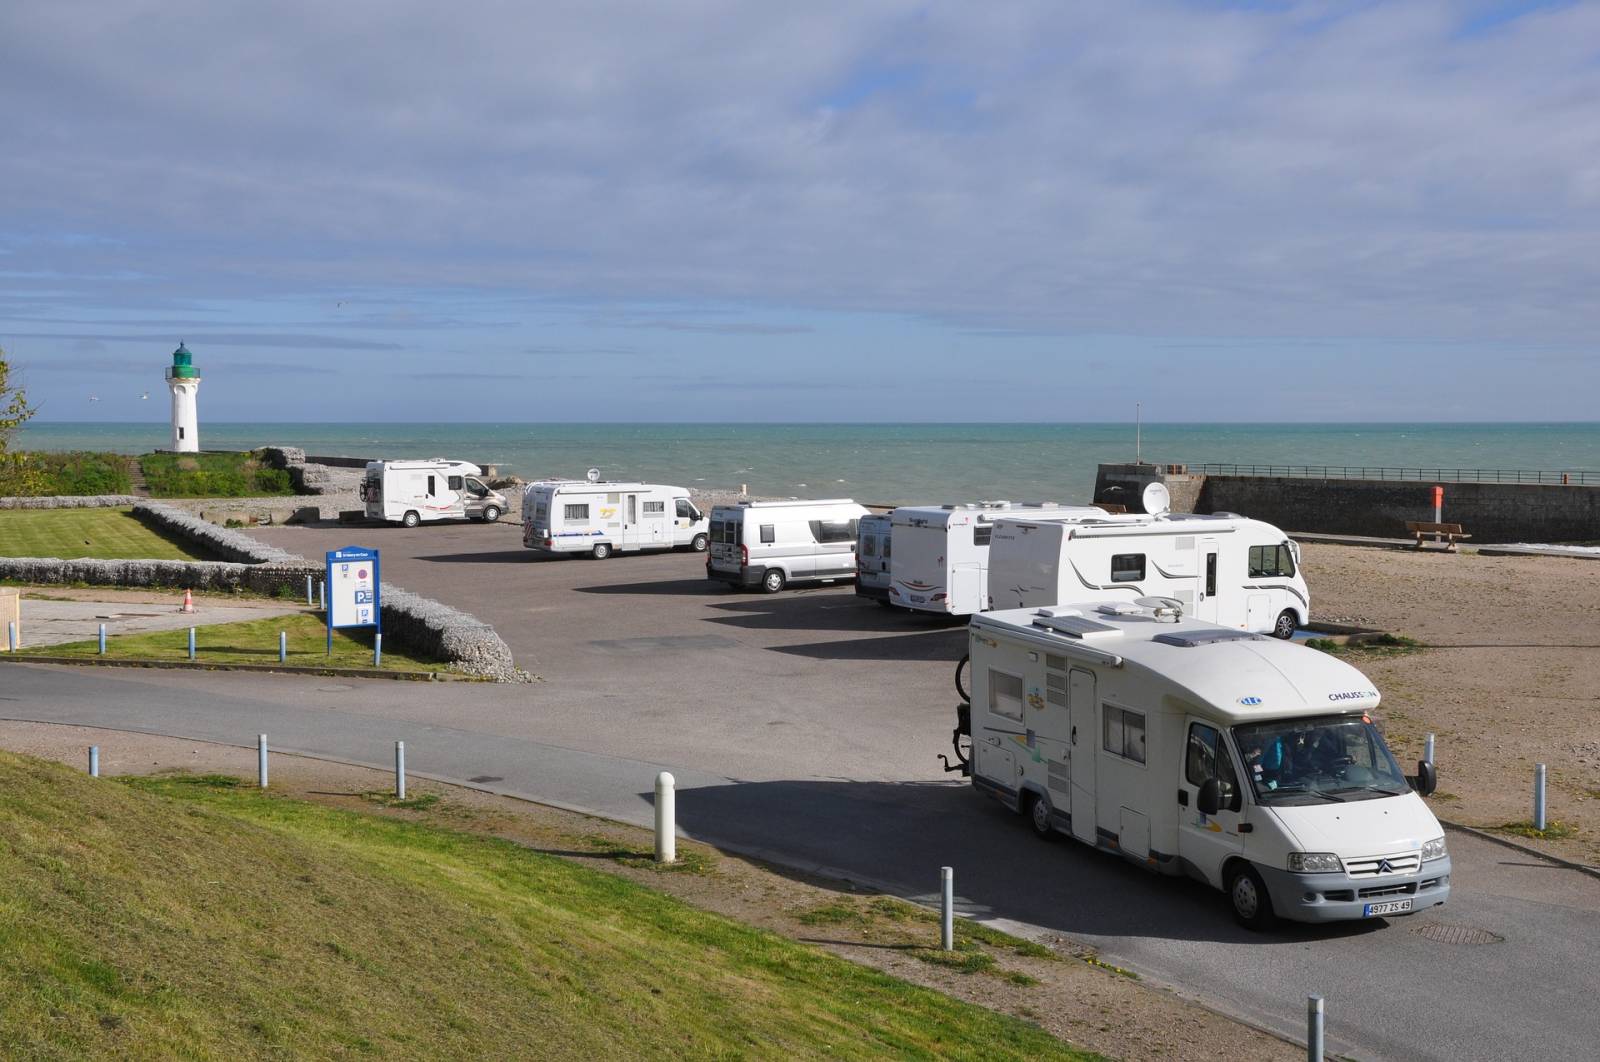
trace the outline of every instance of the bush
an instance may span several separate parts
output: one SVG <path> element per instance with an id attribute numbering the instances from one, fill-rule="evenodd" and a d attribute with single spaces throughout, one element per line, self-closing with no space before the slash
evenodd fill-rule
<path id="1" fill-rule="evenodd" d="M 264 466 L 254 453 L 210 453 L 177 455 L 168 453 L 148 454 L 139 459 L 151 496 L 161 498 L 196 497 L 251 497 L 292 495 L 294 490 L 287 472 Z"/>
<path id="2" fill-rule="evenodd" d="M 26 493 L 67 496 L 110 494 L 127 494 L 131 489 L 132 458 L 126 455 L 102 452 L 76 451 L 72 452 L 33 452 L 10 455 L 27 463 L 37 477 L 34 489 Z"/>

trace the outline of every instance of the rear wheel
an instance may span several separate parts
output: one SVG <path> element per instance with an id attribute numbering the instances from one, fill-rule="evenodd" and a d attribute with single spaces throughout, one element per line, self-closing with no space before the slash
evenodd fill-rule
<path id="1" fill-rule="evenodd" d="M 1228 882 L 1228 892 L 1236 920 L 1247 928 L 1258 931 L 1266 929 L 1275 921 L 1270 897 L 1259 874 L 1247 864 L 1242 864 L 1233 871 Z"/>
<path id="2" fill-rule="evenodd" d="M 603 560 L 611 556 L 612 548 L 609 544 L 601 542 L 594 545 L 591 550 L 592 558 L 598 560 Z"/>
<path id="3" fill-rule="evenodd" d="M 420 522 L 420 515 L 415 511 L 407 511 L 402 518 L 402 525 L 407 528 L 414 528 L 418 526 Z"/>
<path id="4" fill-rule="evenodd" d="M 705 552 L 708 547 L 708 535 L 702 533 L 694 536 L 691 543 L 691 549 L 695 552 Z"/>
<path id="5" fill-rule="evenodd" d="M 781 569 L 774 568 L 766 571 L 763 575 L 761 585 L 764 592 L 769 593 L 776 593 L 782 590 L 786 583 L 785 575 Z"/>
<path id="6" fill-rule="evenodd" d="M 1028 816 L 1030 825 L 1036 835 L 1044 840 L 1052 840 L 1055 836 L 1055 831 L 1052 824 L 1053 810 L 1049 800 L 1045 795 L 1035 795 L 1030 804 Z"/>
<path id="7" fill-rule="evenodd" d="M 485 508 L 483 512 L 483 520 L 490 523 L 498 521 L 502 511 L 496 506 L 490 505 Z"/>
<path id="8" fill-rule="evenodd" d="M 1285 609 L 1277 616 L 1272 632 L 1274 637 L 1287 640 L 1292 638 L 1298 626 L 1298 618 L 1292 609 Z"/>

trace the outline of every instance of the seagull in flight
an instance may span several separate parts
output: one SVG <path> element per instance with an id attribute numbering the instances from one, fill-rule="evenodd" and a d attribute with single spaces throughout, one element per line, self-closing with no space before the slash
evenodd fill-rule
<path id="1" fill-rule="evenodd" d="M 150 396 L 149 397 L 149 392 L 145 392 L 141 394 L 141 400 L 148 400 Z"/>
<path id="2" fill-rule="evenodd" d="M 89 402 L 96 402 L 100 401 L 99 396 L 91 394 L 89 397 Z"/>

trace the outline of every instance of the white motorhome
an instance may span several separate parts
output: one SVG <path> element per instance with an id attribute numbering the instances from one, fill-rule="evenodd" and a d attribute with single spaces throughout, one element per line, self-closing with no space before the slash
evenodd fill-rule
<path id="1" fill-rule="evenodd" d="M 693 503 L 686 488 L 669 485 L 599 481 L 595 473 L 592 479 L 539 481 L 526 486 L 523 498 L 523 543 L 527 548 L 556 553 L 586 553 L 598 560 L 617 552 L 687 548 L 698 552 L 707 549 L 707 518 Z"/>
<path id="2" fill-rule="evenodd" d="M 1098 507 L 996 501 L 936 506 L 900 506 L 891 512 L 893 555 L 887 601 L 892 606 L 949 615 L 969 615 L 988 608 L 988 572 L 991 541 L 995 519 L 1004 515 L 1047 516 L 1053 519 L 1110 519 L 1106 511 Z"/>
<path id="3" fill-rule="evenodd" d="M 848 499 L 749 502 L 713 508 L 710 525 L 710 551 L 707 558 L 707 578 L 745 587 L 757 587 L 774 594 L 793 582 L 830 581 L 855 578 L 858 522 L 869 514 L 866 508 Z"/>
<path id="4" fill-rule="evenodd" d="M 891 519 L 889 514 L 872 513 L 859 519 L 856 552 L 856 569 L 855 594 L 888 605 L 891 581 L 890 571 L 892 559 L 891 538 Z"/>
<path id="5" fill-rule="evenodd" d="M 416 527 L 420 522 L 446 519 L 480 519 L 491 523 L 497 521 L 508 505 L 505 496 L 491 489 L 481 481 L 482 470 L 473 463 L 436 458 L 427 460 L 377 461 L 367 463 L 361 489 L 366 518 L 402 523 L 405 527 Z"/>
<path id="6" fill-rule="evenodd" d="M 1190 875 L 1228 893 L 1238 920 L 1257 929 L 1279 916 L 1300 922 L 1411 914 L 1446 902 L 1451 871 L 1443 830 L 1422 799 L 1437 783 L 1433 764 L 1421 762 L 1413 779 L 1403 776 L 1372 717 L 1381 695 L 1357 668 L 1317 650 L 1184 617 L 1172 598 L 983 613 L 969 623 L 971 701 L 960 711 L 971 743 L 970 773 L 974 787 L 1024 814 L 1041 837 L 1063 833 L 1160 873 Z"/>
<path id="7" fill-rule="evenodd" d="M 1126 601 L 1148 596 L 1167 596 L 1179 600 L 1192 618 L 1288 639 L 1310 619 L 1309 591 L 1299 568 L 1299 547 L 1273 525 L 1232 514 L 1126 514 L 1089 518 L 1045 513 L 1036 515 L 1002 515 L 995 519 L 989 562 L 988 605 L 995 610 L 1086 600 Z"/>

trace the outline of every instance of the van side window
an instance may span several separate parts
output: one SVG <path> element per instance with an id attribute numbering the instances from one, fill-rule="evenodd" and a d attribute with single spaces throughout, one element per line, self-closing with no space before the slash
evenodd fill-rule
<path id="1" fill-rule="evenodd" d="M 980 524 L 973 527 L 973 540 L 975 546 L 987 546 L 991 544 L 992 530 L 992 525 Z"/>
<path id="2" fill-rule="evenodd" d="M 988 673 L 989 697 L 989 708 L 993 713 L 1020 721 L 1022 717 L 1024 687 L 1022 678 L 991 669 Z"/>
<path id="3" fill-rule="evenodd" d="M 647 501 L 643 502 L 643 511 L 645 516 L 663 516 L 665 512 L 665 501 Z"/>
<path id="4" fill-rule="evenodd" d="M 1236 777 L 1227 748 L 1216 728 L 1193 722 L 1190 726 L 1185 759 L 1185 780 L 1197 788 L 1212 777 L 1217 777 L 1237 790 Z"/>
<path id="5" fill-rule="evenodd" d="M 1135 582 L 1144 580 L 1146 573 L 1146 556 L 1142 554 L 1124 554 L 1111 556 L 1111 582 Z"/>
<path id="6" fill-rule="evenodd" d="M 1248 552 L 1248 577 L 1253 578 L 1278 577 L 1292 577 L 1296 573 L 1291 549 L 1286 543 L 1275 546 L 1251 546 Z"/>
<path id="7" fill-rule="evenodd" d="M 427 485 L 426 494 L 433 497 L 436 493 L 436 477 L 432 475 L 427 475 Z"/>
<path id="8" fill-rule="evenodd" d="M 675 500 L 676 510 L 676 516 L 679 518 L 692 519 L 695 514 L 690 503 L 687 499 L 680 498 Z"/>
<path id="9" fill-rule="evenodd" d="M 769 544 L 775 542 L 775 525 L 769 524 L 759 525 L 759 537 L 761 543 Z"/>
<path id="10" fill-rule="evenodd" d="M 564 518 L 568 521 L 588 521 L 589 517 L 589 507 L 586 502 L 581 504 L 566 504 L 564 507 Z"/>
<path id="11" fill-rule="evenodd" d="M 1105 704 L 1101 706 L 1103 711 L 1103 747 L 1106 751 L 1140 764 L 1146 763 L 1146 735 L 1145 716 L 1141 713 Z"/>
<path id="12" fill-rule="evenodd" d="M 857 520 L 835 521 L 812 520 L 809 524 L 814 540 L 819 543 L 856 542 L 858 535 Z"/>
<path id="13" fill-rule="evenodd" d="M 449 476 L 447 479 L 447 485 L 449 489 L 458 491 L 464 489 L 464 479 L 460 476 Z"/>

